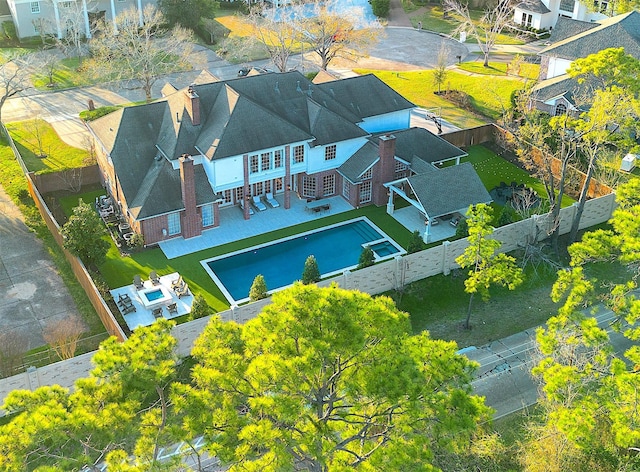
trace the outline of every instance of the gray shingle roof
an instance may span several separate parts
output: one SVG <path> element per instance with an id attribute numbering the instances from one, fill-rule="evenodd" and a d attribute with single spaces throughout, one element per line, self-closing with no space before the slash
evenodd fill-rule
<path id="1" fill-rule="evenodd" d="M 470 162 L 461 164 L 438 169 L 432 166 L 431 170 L 419 175 L 412 176 L 407 179 L 416 197 L 425 210 L 428 217 L 433 218 L 457 212 L 465 212 L 470 205 L 481 203 L 490 203 L 492 199 Z"/>
<path id="2" fill-rule="evenodd" d="M 540 0 L 532 0 L 534 1 L 522 2 L 516 6 L 521 10 L 526 11 L 534 13 L 543 14 L 549 13 L 551 12 L 544 3 Z"/>
<path id="3" fill-rule="evenodd" d="M 367 136 L 367 132 L 357 125 L 366 117 L 408 109 L 414 106 L 374 76 L 370 75 L 318 85 L 312 83 L 297 71 L 278 74 L 266 74 L 204 84 L 199 83 L 192 85 L 200 100 L 200 125 L 194 125 L 187 111 L 185 91 L 168 87 L 162 88 L 169 96 L 153 103 L 123 109 L 94 121 L 90 126 L 110 154 L 126 201 L 138 218 L 145 218 L 182 208 L 179 177 L 179 171 L 173 170 L 168 162 L 153 160 L 160 153 L 172 161 L 183 154 L 198 154 L 200 150 L 213 160 L 314 139 L 312 145 L 322 145 Z M 195 166 L 202 189 L 198 188 L 200 202 L 209 202 L 215 198 L 201 166 Z"/>
<path id="4" fill-rule="evenodd" d="M 539 52 L 540 55 L 546 55 L 573 61 L 578 58 L 582 58 L 608 48 L 617 47 L 623 47 L 626 53 L 640 59 L 640 12 L 635 11 L 598 21 L 598 26 L 555 43 Z"/>
<path id="5" fill-rule="evenodd" d="M 403 97 L 371 73 L 367 75 L 349 78 L 336 81 L 317 84 L 316 87 L 329 93 L 333 98 L 362 119 L 391 112 L 414 108 L 415 105 Z"/>
<path id="6" fill-rule="evenodd" d="M 379 160 L 379 156 L 378 147 L 372 142 L 368 141 L 336 170 L 354 184 L 361 182 L 361 175 Z"/>
<path id="7" fill-rule="evenodd" d="M 560 16 L 558 19 L 555 26 L 551 32 L 549 42 L 553 44 L 597 27 L 599 23 L 576 20 Z"/>
<path id="8" fill-rule="evenodd" d="M 406 130 L 396 131 L 393 133 L 396 138 L 396 156 L 412 164 L 416 158 L 420 159 L 426 162 L 435 162 L 463 156 L 467 155 L 467 153 L 438 136 L 423 128 L 411 128 Z"/>

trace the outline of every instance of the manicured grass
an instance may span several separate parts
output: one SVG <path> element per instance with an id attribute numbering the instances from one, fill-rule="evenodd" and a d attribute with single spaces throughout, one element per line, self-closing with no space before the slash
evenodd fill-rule
<path id="1" fill-rule="evenodd" d="M 0 183 L 12 200 L 20 209 L 25 218 L 25 222 L 29 228 L 33 230 L 50 255 L 58 272 L 68 289 L 80 314 L 89 327 L 91 335 L 104 332 L 104 328 L 94 309 L 82 288 L 75 277 L 67 260 L 43 221 L 36 207 L 28 193 L 26 179 L 7 142 L 3 138 L 0 142 L 0 167 L 2 171 L 0 175 Z"/>
<path id="2" fill-rule="evenodd" d="M 442 97 L 434 94 L 437 88 L 434 84 L 432 70 L 425 71 L 407 72 L 378 71 L 359 69 L 358 74 L 373 73 L 388 85 L 409 100 L 419 106 L 426 108 L 441 108 L 441 117 L 461 128 L 478 126 L 490 120 L 496 120 L 501 116 L 504 109 L 510 107 L 512 93 L 523 88 L 525 84 L 519 79 L 510 77 L 498 78 L 490 76 L 471 76 L 453 71 L 448 72 L 445 84 L 441 90 L 460 90 L 469 95 L 474 110 L 482 116 L 470 116 L 470 112 L 459 107 Z"/>
<path id="3" fill-rule="evenodd" d="M 497 76 L 506 77 L 507 75 L 506 71 L 510 63 L 500 62 L 489 62 L 489 67 L 483 67 L 483 61 L 479 59 L 479 60 L 472 62 L 464 62 L 457 65 L 457 68 L 469 72 L 476 74 Z M 519 72 L 516 76 L 527 79 L 534 80 L 538 78 L 540 66 L 537 64 L 521 63 Z M 514 71 L 510 71 L 510 75 L 514 77 Z"/>
<path id="4" fill-rule="evenodd" d="M 546 191 L 543 184 L 538 180 L 530 176 L 526 171 L 495 154 L 492 150 L 482 145 L 468 147 L 467 151 L 469 155 L 461 160 L 464 162 L 471 162 L 486 188 L 490 190 L 504 182 L 508 184 L 515 182 L 519 184 L 524 184 L 536 191 L 541 198 L 546 198 Z M 576 201 L 565 194 L 562 201 L 562 207 L 568 207 Z"/>
<path id="5" fill-rule="evenodd" d="M 82 167 L 89 156 L 89 151 L 76 148 L 68 145 L 61 140 L 51 125 L 40 119 L 7 124 L 7 128 L 11 134 L 29 170 L 41 174 L 60 171 L 73 168 Z M 46 154 L 45 158 L 37 157 L 42 153 Z"/>
<path id="6" fill-rule="evenodd" d="M 417 23 L 422 21 L 422 28 L 431 31 L 448 35 L 452 35 L 461 22 L 461 17 L 449 13 L 448 18 L 444 18 L 443 13 L 442 6 L 438 5 L 426 5 L 428 11 L 422 15 L 413 16 L 411 19 L 414 27 L 417 27 Z M 497 44 L 511 44 L 515 45 L 524 44 L 524 41 L 516 36 L 506 32 L 499 35 L 497 39 Z M 484 11 L 473 10 L 469 13 L 474 23 L 479 24 L 480 20 L 484 14 Z M 476 43 L 476 39 L 468 36 L 466 42 L 469 43 Z"/>
<path id="7" fill-rule="evenodd" d="M 95 83 L 85 74 L 78 70 L 80 66 L 80 60 L 76 57 L 62 59 L 55 70 L 53 76 L 53 82 L 56 89 L 76 87 Z M 40 90 L 49 90 L 49 77 L 41 74 L 33 74 L 32 81 L 35 87 Z"/>
<path id="8" fill-rule="evenodd" d="M 201 260 L 214 257 L 303 232 L 312 230 L 360 216 L 366 216 L 402 246 L 407 247 L 411 233 L 385 212 L 386 208 L 369 206 L 363 208 L 315 220 L 295 226 L 267 233 L 169 260 L 164 255 L 159 248 L 147 250 L 139 253 L 134 253 L 129 257 L 121 257 L 115 246 L 109 251 L 107 262 L 99 268 L 111 289 L 130 284 L 135 274 L 139 274 L 145 279 L 151 270 L 156 270 L 160 275 L 173 272 L 180 272 L 194 292 L 203 295 L 211 307 L 217 311 L 228 309 L 228 303 L 218 288 L 200 264 Z M 302 266 L 299 271 L 302 275 Z"/>

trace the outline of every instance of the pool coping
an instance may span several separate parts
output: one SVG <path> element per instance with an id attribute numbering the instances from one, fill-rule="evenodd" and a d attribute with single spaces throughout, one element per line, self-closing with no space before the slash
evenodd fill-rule
<path id="1" fill-rule="evenodd" d="M 361 245 L 362 247 L 374 245 L 386 241 L 393 245 L 399 252 L 385 256 L 380 256 L 374 252 L 374 259 L 375 263 L 390 259 L 407 253 L 405 249 L 401 246 L 379 227 L 365 216 L 361 216 L 311 230 L 256 245 L 221 255 L 201 260 L 200 263 L 206 272 L 211 278 L 220 290 L 232 307 L 251 301 L 248 296 L 242 299 L 236 300 L 228 291 L 225 286 L 215 273 L 209 266 L 208 263 L 280 243 L 341 226 L 359 221 L 364 221 L 368 224 L 383 237 Z M 334 271 L 323 274 L 321 274 L 321 280 L 338 275 L 356 268 L 357 264 Z M 290 287 L 294 284 L 292 284 L 268 290 L 269 295 Z"/>

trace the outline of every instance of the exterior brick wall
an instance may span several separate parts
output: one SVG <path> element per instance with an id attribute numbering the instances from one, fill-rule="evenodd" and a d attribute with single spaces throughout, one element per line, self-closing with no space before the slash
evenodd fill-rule
<path id="1" fill-rule="evenodd" d="M 546 79 L 548 71 L 549 66 L 550 58 L 549 56 L 542 56 L 540 65 L 539 74 L 538 80 L 541 81 Z"/>
<path id="2" fill-rule="evenodd" d="M 166 214 L 155 218 L 143 220 L 140 223 L 140 231 L 144 236 L 146 245 L 151 245 L 176 236 L 171 236 L 163 234 L 163 228 L 166 232 L 168 228 L 168 218 Z"/>

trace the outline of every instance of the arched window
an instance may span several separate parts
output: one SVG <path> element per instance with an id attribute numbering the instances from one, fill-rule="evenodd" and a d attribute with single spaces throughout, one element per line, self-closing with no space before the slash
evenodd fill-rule
<path id="1" fill-rule="evenodd" d="M 555 116 L 558 116 L 566 114 L 567 110 L 566 105 L 563 103 L 557 103 L 555 107 Z"/>

